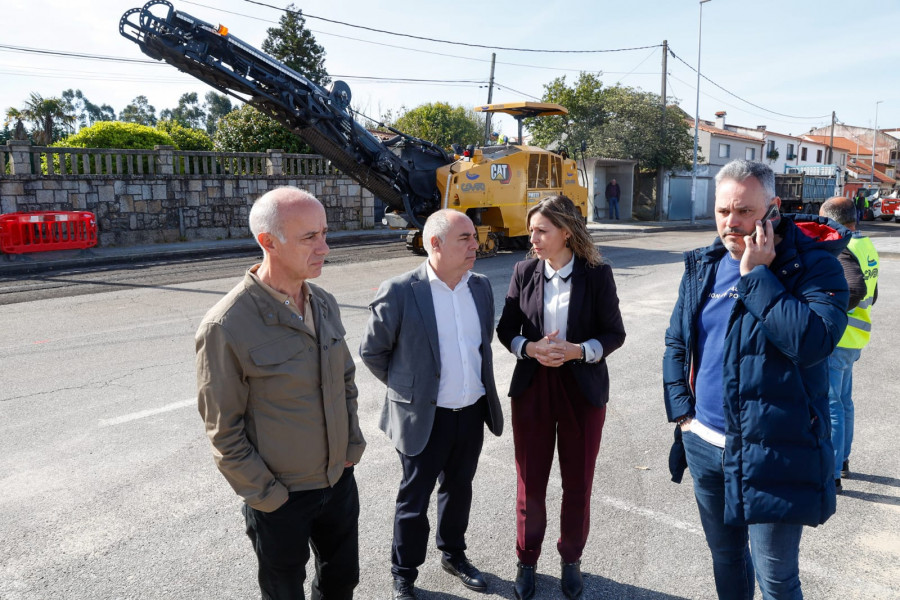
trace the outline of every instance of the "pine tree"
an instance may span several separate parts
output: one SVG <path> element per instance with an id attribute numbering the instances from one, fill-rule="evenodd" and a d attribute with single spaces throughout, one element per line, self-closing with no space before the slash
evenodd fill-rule
<path id="1" fill-rule="evenodd" d="M 324 86 L 331 82 L 324 65 L 325 55 L 324 48 L 317 43 L 312 33 L 305 28 L 305 20 L 300 11 L 291 3 L 287 7 L 279 22 L 279 26 L 267 29 L 268 36 L 262 46 L 263 51 L 269 54 L 317 84 Z"/>

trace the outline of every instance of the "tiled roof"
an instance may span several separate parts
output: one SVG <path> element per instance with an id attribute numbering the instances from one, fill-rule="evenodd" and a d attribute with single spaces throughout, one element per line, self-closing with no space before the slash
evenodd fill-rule
<path id="1" fill-rule="evenodd" d="M 853 164 L 848 164 L 846 167 L 847 170 L 856 174 L 856 179 L 866 180 L 871 178 L 872 171 L 870 165 L 864 161 L 858 160 Z M 879 182 L 892 184 L 896 183 L 896 180 L 888 177 L 876 169 L 875 173 L 875 177 Z"/>
<path id="2" fill-rule="evenodd" d="M 387 132 L 371 129 L 366 129 L 369 133 L 383 141 L 396 137 L 396 134 L 391 132 Z"/>
<path id="3" fill-rule="evenodd" d="M 871 154 L 871 148 L 861 145 L 857 145 L 856 141 L 843 137 L 835 136 L 833 146 L 834 148 L 846 151 L 851 154 Z M 806 135 L 802 138 L 825 145 L 830 145 L 830 136 L 810 135 Z"/>
<path id="4" fill-rule="evenodd" d="M 795 140 L 802 141 L 801 137 L 788 134 L 781 133 L 770 130 L 766 130 L 766 134 L 776 135 L 780 137 L 787 138 Z"/>
<path id="5" fill-rule="evenodd" d="M 701 120 L 699 125 L 699 129 L 714 135 L 739 139 L 753 142 L 760 145 L 763 145 L 763 140 L 749 136 L 718 128 L 713 126 L 707 125 Z M 694 127 L 694 119 L 689 119 L 688 121 L 691 128 Z"/>

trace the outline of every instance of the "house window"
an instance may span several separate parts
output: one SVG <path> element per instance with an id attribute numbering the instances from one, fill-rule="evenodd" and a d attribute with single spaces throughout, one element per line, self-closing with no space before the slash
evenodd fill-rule
<path id="1" fill-rule="evenodd" d="M 730 144 L 726 144 L 720 143 L 719 146 L 719 150 L 718 154 L 719 158 L 726 158 L 730 157 Z"/>
<path id="2" fill-rule="evenodd" d="M 816 153 L 816 162 L 818 163 L 822 163 L 823 155 L 823 151 L 821 150 L 817 150 Z"/>
<path id="3" fill-rule="evenodd" d="M 802 149 L 801 147 L 801 153 L 800 158 L 802 161 L 806 161 L 807 159 L 807 148 L 803 147 Z"/>
<path id="4" fill-rule="evenodd" d="M 767 154 L 772 154 L 775 150 L 775 141 L 773 140 L 769 140 L 767 146 Z"/>
<path id="5" fill-rule="evenodd" d="M 795 157 L 795 149 L 794 144 L 787 144 L 787 154 L 786 159 L 789 160 L 793 160 Z"/>
<path id="6" fill-rule="evenodd" d="M 745 159 L 750 161 L 755 160 L 755 148 L 746 148 L 745 151 Z"/>

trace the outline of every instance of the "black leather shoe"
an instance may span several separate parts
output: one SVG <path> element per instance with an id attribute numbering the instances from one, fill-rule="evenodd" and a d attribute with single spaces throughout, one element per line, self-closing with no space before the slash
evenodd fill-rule
<path id="1" fill-rule="evenodd" d="M 459 578 L 463 585 L 472 590 L 484 593 L 487 589 L 487 584 L 481 572 L 464 556 L 448 560 L 446 557 L 442 557 L 441 564 L 445 571 Z"/>
<path id="2" fill-rule="evenodd" d="M 580 560 L 572 563 L 562 563 L 561 584 L 561 588 L 565 597 L 571 600 L 578 600 L 582 598 L 583 588 L 583 581 L 580 566 Z"/>
<path id="3" fill-rule="evenodd" d="M 406 579 L 395 577 L 394 582 L 393 600 L 418 600 L 415 592 L 414 583 Z"/>
<path id="4" fill-rule="evenodd" d="M 840 472 L 841 478 L 849 478 L 850 473 L 849 460 L 850 459 L 843 461 L 841 470 Z"/>
<path id="5" fill-rule="evenodd" d="M 524 565 L 520 561 L 517 565 L 517 572 L 515 581 L 514 594 L 516 600 L 530 600 L 535 595 L 535 566 Z"/>
<path id="6" fill-rule="evenodd" d="M 836 479 L 835 482 L 836 494 L 840 495 L 841 493 L 842 495 L 843 491 L 841 479 Z"/>

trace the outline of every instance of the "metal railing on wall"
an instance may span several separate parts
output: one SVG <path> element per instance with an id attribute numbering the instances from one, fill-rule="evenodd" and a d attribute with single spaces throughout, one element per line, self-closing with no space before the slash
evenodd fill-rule
<path id="1" fill-rule="evenodd" d="M 263 153 L 236 153 L 201 151 L 179 151 L 167 146 L 157 146 L 153 150 L 127 149 L 65 148 L 60 147 L 34 146 L 27 142 L 12 141 L 0 147 L 0 177 L 25 175 L 35 177 L 80 176 L 149 176 L 172 175 L 188 177 L 277 176 L 335 175 L 339 172 L 328 159 L 316 154 L 289 154 L 274 149 Z"/>

